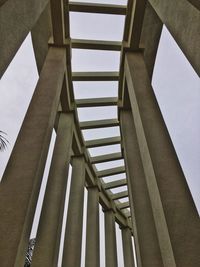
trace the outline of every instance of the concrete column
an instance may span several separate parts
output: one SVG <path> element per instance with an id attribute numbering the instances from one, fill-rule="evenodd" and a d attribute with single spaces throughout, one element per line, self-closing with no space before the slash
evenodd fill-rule
<path id="1" fill-rule="evenodd" d="M 50 10 L 50 1 L 46 6 L 44 10 L 41 14 L 33 28 L 32 27 L 31 33 L 33 48 L 38 71 L 38 73 L 40 73 L 47 54 L 48 52 L 48 43 L 49 39 L 52 34 L 52 26 Z"/>
<path id="2" fill-rule="evenodd" d="M 156 57 L 158 47 L 162 30 L 163 24 L 162 22 L 153 8 L 149 3 L 147 0 L 146 3 L 145 12 L 140 42 L 140 47 L 144 47 L 144 58 L 147 68 L 150 77 L 152 77 L 153 73 L 154 65 Z"/>
<path id="3" fill-rule="evenodd" d="M 200 5 L 199 1 L 191 0 L 176 0 L 176 4 L 173 0 L 149 0 L 150 3 L 155 10 L 162 21 L 166 26 L 177 43 L 193 67 L 199 76 L 200 74 L 200 60 L 199 39 L 199 35 L 200 15 L 199 8 L 200 10 Z"/>
<path id="4" fill-rule="evenodd" d="M 144 61 L 142 53 L 136 52 L 126 54 L 125 67 L 125 71 L 133 116 L 144 171 L 149 193 L 158 237 L 161 250 L 161 254 L 166 266 L 194 267 L 200 265 L 200 228 L 199 217 L 189 190 L 175 151 L 153 92 Z"/>
<path id="5" fill-rule="evenodd" d="M 112 210 L 107 210 L 104 212 L 105 220 L 105 257 L 106 267 L 116 267 L 118 266 L 117 257 L 117 251 L 116 236 L 115 221 L 114 214 Z"/>
<path id="6" fill-rule="evenodd" d="M 57 131 L 57 135 L 48 179 L 41 215 L 39 224 L 38 229 L 32 262 L 31 266 L 34 267 L 42 266 L 45 267 L 57 266 L 62 225 L 62 222 L 64 210 L 65 198 L 68 174 L 69 165 L 71 153 L 71 147 L 73 135 L 73 128 L 74 120 L 72 114 L 67 114 L 61 113 L 59 120 Z"/>
<path id="7" fill-rule="evenodd" d="M 10 158 L 0 186 L 0 212 L 1 216 L 0 225 L 0 234 L 1 238 L 0 247 L 0 259 L 1 265 L 5 267 L 16 266 L 23 266 L 34 214 L 42 178 L 49 145 L 58 105 L 63 81 L 66 61 L 66 53 L 64 48 L 50 48 L 46 59 L 38 82 L 32 99 Z"/>
<path id="8" fill-rule="evenodd" d="M 0 47 L 0 78 L 12 60 L 15 54 L 24 40 L 35 24 L 38 19 L 45 8 L 49 1 L 47 0 L 32 0 L 28 1 L 24 0 L 7 0 L 6 3 L 0 6 L 0 34 L 1 38 Z"/>
<path id="9" fill-rule="evenodd" d="M 88 190 L 88 194 L 87 215 L 87 220 L 86 241 L 86 252 L 85 263 L 85 267 L 99 267 L 100 265 L 100 259 L 99 228 L 99 191 L 97 186 L 93 186 L 95 187 L 89 187 Z"/>
<path id="10" fill-rule="evenodd" d="M 150 200 L 146 181 L 141 158 L 134 123 L 132 114 L 132 110 L 120 110 L 120 116 L 121 130 L 123 139 L 124 155 L 127 176 L 127 180 L 129 195 L 129 199 L 132 217 L 132 221 L 134 232 L 135 243 L 136 249 L 136 254 L 138 267 L 159 267 L 164 266 L 161 256 L 160 250 L 160 246 L 158 241 L 156 229 Z"/>
<path id="11" fill-rule="evenodd" d="M 123 251 L 124 263 L 124 267 L 135 267 L 134 258 L 132 242 L 131 232 L 129 228 L 127 227 L 125 228 L 121 228 L 122 237 Z"/>
<path id="12" fill-rule="evenodd" d="M 62 267 L 71 267 L 80 266 L 81 260 L 81 255 L 82 235 L 83 213 L 84 194 L 85 174 L 85 162 L 82 156 L 78 157 L 74 156 L 72 160 L 72 176 L 70 194 L 68 208 L 67 220 L 65 237 L 63 254 Z"/>

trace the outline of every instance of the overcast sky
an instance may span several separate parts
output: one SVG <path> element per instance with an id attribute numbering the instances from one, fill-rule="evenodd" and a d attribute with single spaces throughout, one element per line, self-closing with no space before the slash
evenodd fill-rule
<path id="1" fill-rule="evenodd" d="M 166 29 L 164 28 L 160 44 L 153 77 L 153 84 L 156 95 L 166 123 L 188 183 L 197 207 L 200 213 L 200 179 L 199 175 L 200 171 L 200 125 L 199 121 L 200 103 L 200 80 Z M 19 50 L 0 82 L 0 130 L 7 132 L 7 138 L 10 142 L 6 151 L 0 154 L 0 177 L 2 176 L 8 159 L 14 144 L 26 111 L 38 78 L 30 35 L 29 35 Z M 124 20 L 123 16 L 117 16 L 89 15 L 81 14 L 72 13 L 70 17 L 71 21 L 71 38 L 94 39 L 121 40 L 123 32 L 123 24 Z M 119 65 L 119 52 L 97 51 L 79 50 L 74 48 L 73 52 L 72 65 L 73 71 L 118 71 Z M 74 84 L 75 98 L 81 98 L 94 97 L 113 96 L 117 95 L 117 82 L 103 82 L 97 83 L 93 82 L 76 82 Z M 117 107 L 101 108 L 79 109 L 78 113 L 80 121 L 87 120 L 113 118 L 117 117 Z M 83 132 L 85 139 L 90 139 L 114 136 L 119 136 L 119 127 L 115 127 L 107 129 L 90 130 Z M 100 154 L 120 151 L 119 145 L 115 145 L 107 148 L 98 148 L 90 149 L 90 153 L 94 156 Z M 109 167 L 107 163 L 96 166 L 100 170 Z M 123 161 L 116 161 L 117 166 L 123 165 Z M 119 266 L 123 267 L 122 259 L 119 259 L 120 263 Z M 96 25 L 95 29 L 91 30 L 91 25 Z M 102 216 L 101 221 L 101 227 L 103 227 L 103 223 Z M 48 172 L 48 166 L 46 172 L 46 177 Z M 117 179 L 122 178 L 120 174 Z M 109 181 L 110 177 L 104 180 Z M 103 19 L 104 23 L 99 23 Z M 105 264 L 101 262 L 101 267 Z M 123 3 L 127 2 L 122 0 Z"/>

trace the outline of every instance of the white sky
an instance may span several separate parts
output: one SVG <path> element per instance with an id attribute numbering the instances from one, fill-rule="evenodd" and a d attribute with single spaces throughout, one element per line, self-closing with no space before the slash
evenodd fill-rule
<path id="1" fill-rule="evenodd" d="M 177 153 L 197 207 L 200 213 L 200 181 L 199 177 L 200 169 L 200 126 L 199 122 L 200 100 L 200 83 L 199 78 L 185 58 L 180 50 L 166 29 L 164 28 L 160 44 L 153 77 L 153 86 L 162 112 Z M 16 55 L 0 82 L 0 130 L 5 131 L 10 142 L 6 151 L 0 154 L 0 177 L 2 176 L 25 114 L 38 78 L 30 36 L 28 36 Z M 71 34 L 72 38 L 78 38 L 114 40 L 122 40 L 124 16 L 103 15 L 97 14 L 93 15 L 87 14 L 79 14 L 72 12 L 70 16 L 71 22 Z M 72 65 L 73 71 L 118 71 L 119 65 L 119 52 L 115 52 L 73 49 Z M 103 97 L 107 97 L 117 96 L 117 82 L 74 82 L 74 88 L 75 98 Z M 80 121 L 112 118 L 117 118 L 117 107 L 111 107 L 105 108 L 100 107 L 96 108 L 84 108 L 78 109 L 78 113 Z M 83 130 L 83 134 L 86 140 L 115 136 L 119 136 L 119 127 L 115 127 L 107 129 Z M 120 145 L 115 145 L 104 147 L 92 148 L 88 150 L 92 156 L 120 151 Z M 123 173 L 112 177 L 107 177 L 103 179 L 106 182 L 116 179 L 125 178 Z M 95 166 L 100 170 L 109 167 L 107 163 Z M 123 165 L 123 161 L 115 161 L 110 167 Z M 119 262 L 119 266 L 123 267 L 123 261 L 120 255 Z M 101 228 L 103 229 L 103 218 L 101 213 Z M 119 1 L 119 4 L 125 4 L 127 1 Z M 114 3 L 116 0 L 103 2 Z M 44 175 L 47 177 L 48 166 Z M 121 202 L 128 201 L 125 197 Z M 104 262 L 102 262 L 100 267 L 104 267 Z M 103 242 L 101 239 L 101 249 Z M 128 189 L 124 186 L 123 190 Z"/>

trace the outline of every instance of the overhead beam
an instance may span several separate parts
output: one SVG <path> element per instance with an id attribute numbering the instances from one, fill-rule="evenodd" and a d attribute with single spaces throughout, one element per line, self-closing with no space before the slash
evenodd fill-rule
<path id="1" fill-rule="evenodd" d="M 110 176 L 122 173 L 126 172 L 125 171 L 125 167 L 123 166 L 119 166 L 121 167 L 117 167 L 113 168 L 100 171 L 97 172 L 97 176 L 100 178 L 108 176 Z"/>
<path id="2" fill-rule="evenodd" d="M 112 200 L 115 200 L 123 198 L 128 197 L 128 191 L 126 191 L 128 190 L 124 191 L 114 194 L 110 194 Z"/>
<path id="3" fill-rule="evenodd" d="M 121 203 L 116 206 L 120 209 L 125 209 L 130 207 L 130 204 L 128 200 L 127 202 Z"/>
<path id="4" fill-rule="evenodd" d="M 70 1 L 69 4 L 69 11 L 75 12 L 94 13 L 108 14 L 119 15 L 126 15 L 126 6 L 124 5 L 113 5 L 107 4 L 91 3 L 73 2 Z"/>
<path id="5" fill-rule="evenodd" d="M 95 157 L 91 157 L 90 160 L 91 163 L 94 164 L 101 163 L 109 161 L 122 159 L 122 155 L 120 151 L 119 153 L 113 153 L 100 156 Z"/>
<path id="6" fill-rule="evenodd" d="M 106 190 L 118 187 L 123 186 L 127 184 L 127 180 L 126 179 L 122 179 L 120 180 L 119 180 L 103 184 L 104 189 L 106 189 Z"/>
<path id="7" fill-rule="evenodd" d="M 72 72 L 72 80 L 75 81 L 118 81 L 119 77 L 119 72 Z"/>
<path id="8" fill-rule="evenodd" d="M 108 97 L 106 98 L 97 98 L 81 99 L 76 99 L 75 102 L 77 107 L 90 107 L 107 106 L 112 106 L 117 105 L 118 101 L 118 98 L 116 97 Z"/>
<path id="9" fill-rule="evenodd" d="M 79 124 L 81 129 L 88 129 L 99 128 L 110 127 L 119 126 L 119 122 L 118 119 L 109 119 L 105 120 L 101 120 L 89 121 L 80 122 Z"/>
<path id="10" fill-rule="evenodd" d="M 71 40 L 72 46 L 72 48 L 85 49 L 105 50 L 116 51 L 120 51 L 121 49 L 122 42 L 114 41 L 97 40 L 93 40 L 77 39 L 73 39 Z"/>
<path id="11" fill-rule="evenodd" d="M 93 140 L 85 141 L 85 146 L 88 148 L 95 147 L 104 146 L 118 144 L 121 142 L 121 137 L 119 136 L 115 137 L 113 137 L 107 138 L 97 139 Z M 106 156 L 105 154 L 104 156 Z"/>

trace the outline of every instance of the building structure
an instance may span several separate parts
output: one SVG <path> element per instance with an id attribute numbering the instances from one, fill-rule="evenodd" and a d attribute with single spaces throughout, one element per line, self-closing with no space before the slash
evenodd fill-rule
<path id="1" fill-rule="evenodd" d="M 171 0 L 129 0 L 127 6 L 117 5 L 71 2 L 58 0 L 29 0 L 2 0 L 0 4 L 0 72 L 2 76 L 27 34 L 31 31 L 39 78 L 35 91 L 2 180 L 0 191 L 0 233 L 1 237 L 0 248 L 0 261 L 2 267 L 23 266 L 44 169 L 53 128 L 57 134 L 40 220 L 33 257 L 32 266 L 57 266 L 69 164 L 72 163 L 72 178 L 66 227 L 62 266 L 73 267 L 80 266 L 82 233 L 84 185 L 88 191 L 86 246 L 85 266 L 100 266 L 99 235 L 99 202 L 103 208 L 105 216 L 105 229 L 106 267 L 117 267 L 117 259 L 115 221 L 119 224 L 122 232 L 124 263 L 125 267 L 134 266 L 133 252 L 131 238 L 133 234 L 135 242 L 137 266 L 150 267 L 200 267 L 200 226 L 199 217 L 185 179 L 153 92 L 151 84 L 151 78 L 163 23 L 164 23 L 197 73 L 200 73 L 199 31 L 200 27 L 200 5 L 198 0 L 177 0 L 176 4 Z M 70 39 L 69 12 L 77 12 L 125 15 L 125 28 L 122 42 L 90 40 Z M 71 63 L 71 48 L 117 51 L 121 51 L 120 66 L 119 72 L 72 72 Z M 74 99 L 73 81 L 119 81 L 118 98 L 102 98 Z M 118 119 L 78 122 L 77 107 L 99 107 L 118 106 Z M 84 141 L 82 130 L 120 126 L 121 136 Z M 88 151 L 91 147 L 107 146 L 113 144 L 121 144 L 121 152 L 92 157 Z M 126 165 L 98 171 L 95 164 L 123 158 Z M 107 183 L 103 182 L 103 177 L 112 176 L 121 173 L 126 174 L 125 178 Z M 113 194 L 111 189 L 127 185 L 128 190 Z M 120 199 L 129 196 L 129 201 L 122 203 Z"/>

